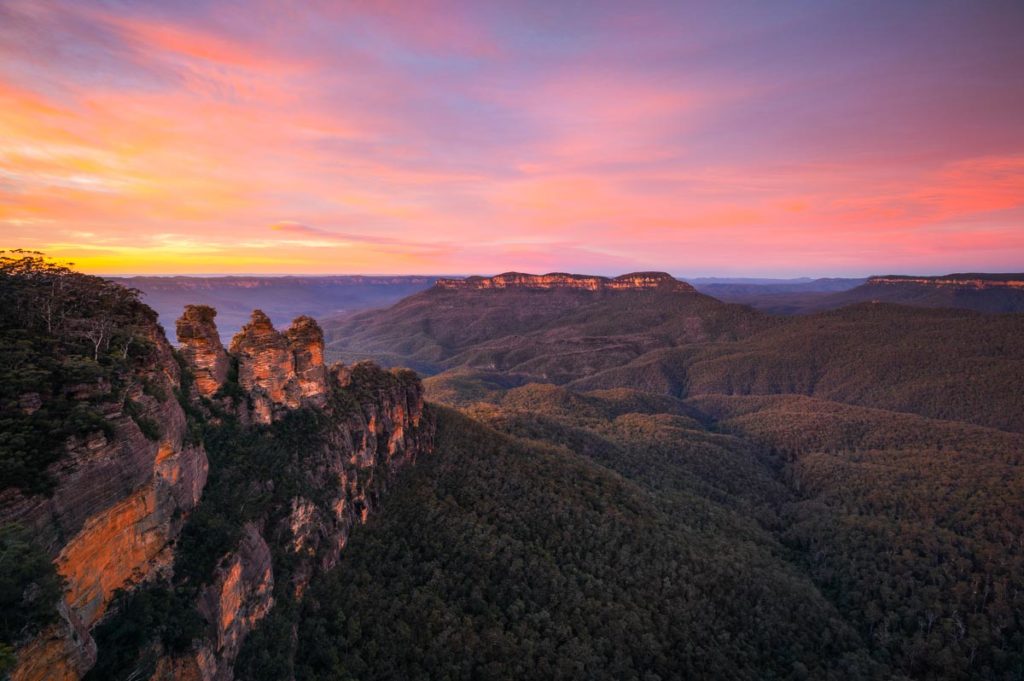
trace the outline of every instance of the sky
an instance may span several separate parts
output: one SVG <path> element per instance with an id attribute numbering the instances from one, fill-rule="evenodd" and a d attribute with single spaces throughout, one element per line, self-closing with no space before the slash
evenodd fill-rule
<path id="1" fill-rule="evenodd" d="M 92 273 L 432 273 L 491 274 L 508 270 L 614 273 L 662 269 L 680 276 L 809 276 L 1024 270 L 1024 2 L 979 0 L 748 2 L 557 2 L 357 2 L 0 0 L 0 248 L 34 248 Z"/>

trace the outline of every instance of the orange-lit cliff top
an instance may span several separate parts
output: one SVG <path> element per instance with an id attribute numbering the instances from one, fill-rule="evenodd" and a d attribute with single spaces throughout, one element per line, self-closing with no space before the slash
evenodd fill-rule
<path id="1" fill-rule="evenodd" d="M 1024 273 L 1011 274 L 969 273 L 958 273 L 940 276 L 922 277 L 894 275 L 877 276 L 869 278 L 867 283 L 871 285 L 881 285 L 904 284 L 982 289 L 995 287 L 1024 288 Z"/>
<path id="2" fill-rule="evenodd" d="M 513 272 L 509 272 L 489 277 L 474 276 L 463 279 L 439 279 L 436 284 L 436 288 L 456 290 L 511 289 L 511 288 L 548 290 L 553 289 L 570 289 L 594 291 L 613 290 L 664 290 L 694 292 L 693 287 L 663 272 L 638 272 L 626 274 L 613 278 L 598 276 L 561 273 L 550 273 L 541 275 Z"/>

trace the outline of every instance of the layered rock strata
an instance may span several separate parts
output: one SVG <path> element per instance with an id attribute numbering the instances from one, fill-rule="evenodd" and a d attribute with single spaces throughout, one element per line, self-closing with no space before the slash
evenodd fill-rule
<path id="1" fill-rule="evenodd" d="M 154 324 L 146 330 L 154 349 L 152 367 L 134 380 L 123 399 L 103 404 L 104 416 L 112 427 L 110 436 L 100 431 L 68 441 L 66 455 L 51 469 L 57 485 L 51 496 L 24 495 L 13 489 L 0 494 L 0 521 L 18 523 L 31 529 L 40 544 L 49 551 L 66 586 L 58 623 L 48 628 L 18 652 L 18 662 L 11 676 L 14 681 L 79 678 L 95 663 L 96 647 L 89 631 L 105 613 L 115 591 L 150 579 L 171 562 L 171 547 L 191 509 L 198 503 L 209 469 L 203 446 L 189 442 L 183 409 L 172 396 L 180 384 L 179 369 L 162 331 Z M 159 439 L 149 440 L 137 424 L 142 418 L 159 424 Z M 125 410 L 126 403 L 136 407 L 134 420 Z"/>
<path id="2" fill-rule="evenodd" d="M 181 357 L 194 378 L 194 392 L 182 394 L 182 373 L 164 334 L 154 322 L 147 339 L 155 348 L 151 364 L 128 388 L 123 400 L 103 405 L 111 434 L 98 432 L 68 441 L 66 454 L 51 470 L 58 484 L 52 495 L 26 495 L 12 489 L 0 492 L 0 522 L 25 524 L 50 553 L 67 586 L 56 623 L 18 649 L 14 681 L 79 680 L 96 662 L 98 649 L 91 633 L 102 618 L 119 616 L 110 608 L 114 592 L 156 580 L 173 588 L 174 543 L 202 497 L 209 468 L 204 446 L 193 440 L 183 406 L 173 395 L 192 400 L 191 411 L 215 426 L 227 414 L 236 413 L 241 423 L 272 423 L 300 406 L 316 410 L 314 446 L 288 453 L 288 480 L 300 491 L 243 526 L 238 544 L 218 559 L 214 571 L 198 590 L 194 606 L 206 628 L 187 653 L 166 654 L 156 644 L 155 668 L 141 662 L 131 677 L 181 681 L 231 681 L 236 658 L 253 629 L 270 613 L 282 588 L 289 598 L 301 599 L 311 578 L 337 564 L 352 528 L 366 520 L 398 471 L 432 448 L 432 426 L 425 414 L 422 384 L 412 371 L 382 369 L 371 363 L 324 367 L 323 334 L 315 320 L 301 316 L 282 334 L 257 310 L 226 353 L 220 342 L 211 307 L 189 306 L 177 323 Z M 286 578 L 274 574 L 274 563 L 282 554 L 290 567 Z M 280 482 L 274 477 L 251 481 L 259 489 L 275 489 Z M 82 386 L 81 397 L 95 401 L 102 387 Z M 143 419 L 160 427 L 158 436 L 143 434 Z M 237 363 L 237 386 L 231 369 Z"/>
<path id="3" fill-rule="evenodd" d="M 1006 288 L 1024 290 L 1024 274 L 990 275 L 980 275 L 963 274 L 933 277 L 885 276 L 877 276 L 868 278 L 867 285 L 911 285 L 937 287 L 948 287 L 977 290 Z"/>
<path id="4" fill-rule="evenodd" d="M 202 397 L 212 397 L 224 383 L 227 377 L 230 364 L 230 359 L 222 344 L 214 320 L 217 311 L 211 307 L 203 305 L 188 305 L 176 323 L 176 329 L 180 352 L 192 370 L 197 391 Z"/>
<path id="5" fill-rule="evenodd" d="M 453 290 L 524 289 L 544 290 L 563 289 L 595 291 L 662 290 L 682 292 L 695 292 L 693 287 L 663 272 L 642 272 L 626 274 L 613 278 L 562 273 L 553 273 L 538 275 L 511 272 L 489 277 L 476 276 L 463 279 L 440 279 L 435 283 L 435 288 Z"/>
<path id="6" fill-rule="evenodd" d="M 367 361 L 350 366 L 337 365 L 323 372 L 323 381 L 337 396 L 317 408 L 326 418 L 319 433 L 319 444 L 303 450 L 284 473 L 299 476 L 302 480 L 294 485 L 300 492 L 270 508 L 264 517 L 247 524 L 237 548 L 220 559 L 213 579 L 199 596 L 198 609 L 207 623 L 207 633 L 190 653 L 162 658 L 152 681 L 231 681 L 234 677 L 234 663 L 248 635 L 274 607 L 275 585 L 296 600 L 301 600 L 312 577 L 336 566 L 353 527 L 366 521 L 399 471 L 432 449 L 433 426 L 425 414 L 422 384 L 413 372 L 406 370 L 385 370 Z M 289 566 L 288 581 L 278 585 L 272 559 L 284 552 Z"/>
<path id="7" fill-rule="evenodd" d="M 231 340 L 230 353 L 238 360 L 238 379 L 240 387 L 251 397 L 254 421 L 269 424 L 284 409 L 293 409 L 302 406 L 322 406 L 327 392 L 326 373 L 323 361 L 323 334 L 318 324 L 310 317 L 298 317 L 284 334 L 277 331 L 268 316 L 260 310 L 254 310 L 250 322 Z"/>

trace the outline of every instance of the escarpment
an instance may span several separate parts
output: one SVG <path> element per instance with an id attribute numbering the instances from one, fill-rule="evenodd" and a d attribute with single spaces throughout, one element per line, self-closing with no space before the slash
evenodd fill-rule
<path id="1" fill-rule="evenodd" d="M 369 362 L 329 367 L 323 364 L 323 332 L 314 320 L 300 316 L 284 334 L 275 330 L 265 315 L 256 310 L 251 321 L 233 340 L 229 358 L 237 364 L 237 378 L 229 374 L 212 399 L 200 400 L 197 408 L 210 414 L 203 428 L 213 464 L 212 478 L 194 519 L 184 529 L 168 588 L 187 595 L 184 605 L 198 615 L 199 633 L 187 646 L 174 648 L 154 639 L 129 668 L 108 662 L 101 635 L 97 672 L 165 680 L 225 681 L 234 678 L 236 661 L 246 648 L 248 640 L 279 607 L 287 614 L 303 597 L 310 580 L 335 566 L 354 526 L 366 521 L 399 471 L 432 449 L 433 425 L 425 413 L 422 386 L 415 373 L 405 370 L 384 370 Z"/>
<path id="2" fill-rule="evenodd" d="M 290 608 L 301 600 L 311 579 L 335 566 L 353 528 L 366 521 L 399 471 L 432 449 L 433 426 L 425 411 L 421 382 L 412 371 L 382 369 L 371 363 L 326 367 L 323 358 L 323 332 L 313 319 L 301 316 L 282 334 L 257 310 L 226 351 L 220 343 L 212 307 L 188 306 L 178 321 L 178 358 L 153 319 L 145 340 L 154 350 L 115 402 L 98 397 L 104 386 L 78 386 L 79 397 L 99 403 L 109 427 L 70 438 L 59 462 L 50 468 L 57 483 L 51 494 L 31 494 L 10 488 L 0 493 L 0 522 L 25 525 L 48 552 L 65 584 L 57 620 L 28 641 L 19 642 L 12 680 L 129 678 L 222 681 L 235 678 L 235 664 L 250 638 L 279 607 Z M 125 630 L 144 632 L 129 645 L 120 637 Z M 132 619 L 146 611 L 145 623 Z"/>
<path id="3" fill-rule="evenodd" d="M 115 591 L 142 583 L 164 573 L 172 561 L 172 546 L 188 515 L 199 500 L 207 478 L 208 462 L 203 446 L 189 438 L 184 411 L 173 393 L 180 388 L 180 370 L 167 341 L 155 320 L 136 330 L 150 350 L 142 362 L 146 367 L 118 377 L 117 388 L 102 380 L 71 387 L 77 402 L 98 405 L 107 429 L 85 430 L 67 440 L 61 459 L 49 467 L 56 486 L 50 494 L 28 494 L 11 488 L 0 493 L 0 524 L 14 523 L 26 527 L 51 556 L 65 586 L 57 621 L 18 649 L 12 680 L 79 679 L 95 661 L 96 649 L 90 630 L 106 613 Z"/>
<path id="4" fill-rule="evenodd" d="M 968 273 L 966 274 L 953 274 L 942 276 L 919 277 L 895 275 L 879 276 L 870 277 L 866 283 L 870 286 L 898 285 L 905 286 L 921 286 L 941 288 L 956 288 L 972 290 L 995 289 L 1024 289 L 1024 274 L 986 274 Z"/>
<path id="5" fill-rule="evenodd" d="M 641 272 L 626 274 L 613 278 L 563 273 L 553 273 L 538 275 L 510 272 L 490 277 L 473 276 L 463 279 L 439 279 L 434 286 L 439 289 L 457 290 L 522 289 L 545 290 L 563 289 L 593 291 L 664 290 L 682 292 L 695 292 L 693 287 L 662 272 Z"/>

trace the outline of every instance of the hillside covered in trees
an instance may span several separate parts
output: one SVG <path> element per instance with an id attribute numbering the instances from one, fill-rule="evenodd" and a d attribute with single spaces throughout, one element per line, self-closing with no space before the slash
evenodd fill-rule
<path id="1" fill-rule="evenodd" d="M 1024 672 L 1024 564 L 1024 442 L 1021 435 L 1024 317 L 865 304 L 812 316 L 781 320 L 691 294 L 601 296 L 564 292 L 486 292 L 423 293 L 363 321 L 362 330 L 345 340 L 343 323 L 332 337 L 339 347 L 388 347 L 417 359 L 431 357 L 428 396 L 456 407 L 518 447 L 554 448 L 563 459 L 610 473 L 657 506 L 678 533 L 694 526 L 728 546 L 768 551 L 755 579 L 780 572 L 800 578 L 803 602 L 828 619 L 790 633 L 790 643 L 804 648 L 790 666 L 756 662 L 746 669 L 733 650 L 730 671 L 695 668 L 681 651 L 728 637 L 711 633 L 720 618 L 664 647 L 665 657 L 626 668 L 652 670 L 661 679 L 723 674 L 734 678 L 1015 679 Z M 497 579 L 489 557 L 450 561 L 461 540 L 409 547 L 434 569 L 428 577 L 386 550 L 415 521 L 402 494 L 417 495 L 415 505 L 471 515 L 488 538 L 501 530 L 500 517 L 484 511 L 494 498 L 466 499 L 441 484 L 456 471 L 439 472 L 440 461 L 415 476 L 438 475 L 392 497 L 393 506 L 358 539 L 376 547 L 373 560 L 363 563 L 354 551 L 345 562 L 364 576 L 360 587 L 331 581 L 326 599 L 335 604 L 304 614 L 307 627 L 322 628 L 326 613 L 362 623 L 352 652 L 314 663 L 309 678 L 328 678 L 328 669 L 358 675 L 384 637 L 364 633 L 372 608 L 358 594 L 379 584 L 429 584 L 457 604 L 466 575 L 445 586 L 451 572 L 486 571 L 477 605 L 459 605 L 459 613 L 486 614 L 489 594 L 504 613 L 501 597 L 482 588 Z M 562 678 L 597 678 L 617 662 L 605 657 L 581 607 L 567 631 L 590 633 L 574 648 L 579 665 Z M 534 636 L 532 626 L 500 621 L 489 624 L 503 640 Z M 538 648 L 511 648 L 497 676 L 516 678 L 515 660 Z M 673 636 L 679 621 L 662 612 L 657 636 Z M 728 631 L 756 648 L 761 634 L 726 625 Z M 604 565 L 600 550 L 591 548 L 575 560 Z M 405 341 L 391 337 L 390 320 L 405 320 Z M 641 599 L 646 608 L 664 601 L 657 588 Z M 492 468 L 508 472 L 519 460 L 510 454 Z M 465 670 L 451 665 L 446 678 L 470 678 Z M 452 337 L 459 318 L 470 341 Z M 576 590 L 570 579 L 558 596 L 571 599 Z M 825 630 L 837 648 L 829 648 L 815 637 Z M 510 314 L 527 318 L 516 334 Z M 701 593 L 730 588 L 724 579 Z M 600 354 L 607 347 L 621 350 L 617 358 Z M 711 643 L 698 657 L 715 659 Z M 423 670 L 399 666 L 412 679 Z M 701 557 L 729 555 L 720 547 Z M 722 565 L 703 568 L 724 576 Z M 416 616 L 401 608 L 399 620 Z"/>

